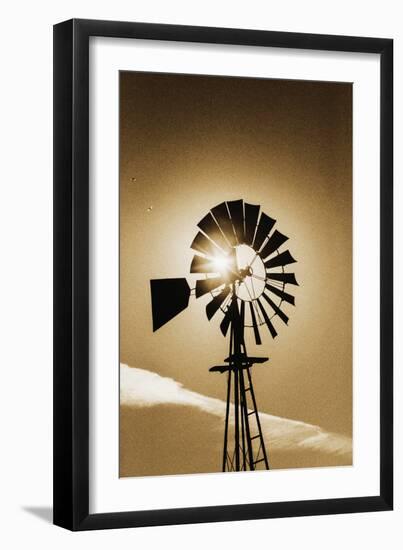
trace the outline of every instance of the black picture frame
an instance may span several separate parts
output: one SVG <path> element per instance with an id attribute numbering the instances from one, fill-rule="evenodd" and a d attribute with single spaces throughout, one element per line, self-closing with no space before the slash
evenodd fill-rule
<path id="1" fill-rule="evenodd" d="M 74 19 L 54 25 L 54 524 L 73 530 L 83 530 L 208 522 L 391 510 L 393 506 L 393 213 L 393 39 L 321 35 L 222 28 L 215 28 Z M 89 512 L 89 181 L 89 39 L 93 36 L 303 49 L 380 54 L 380 114 L 380 216 L 381 257 L 380 262 L 380 341 L 380 494 L 367 497 L 218 506 L 93 514 Z"/>

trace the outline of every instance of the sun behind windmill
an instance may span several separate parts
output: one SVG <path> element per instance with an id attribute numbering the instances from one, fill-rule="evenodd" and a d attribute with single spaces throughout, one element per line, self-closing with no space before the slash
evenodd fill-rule
<path id="1" fill-rule="evenodd" d="M 221 334 L 230 336 L 229 354 L 224 363 L 210 368 L 211 372 L 227 373 L 227 401 L 224 432 L 223 471 L 269 469 L 268 455 L 262 433 L 252 379 L 251 369 L 253 365 L 268 361 L 268 357 L 252 357 L 247 354 L 245 342 L 245 328 L 252 329 L 256 344 L 261 346 L 262 340 L 259 328 L 266 325 L 272 338 L 278 336 L 273 319 L 277 316 L 283 323 L 288 324 L 288 317 L 281 308 L 283 302 L 295 305 L 295 298 L 284 290 L 287 285 L 298 285 L 294 273 L 286 272 L 286 267 L 296 261 L 288 250 L 278 250 L 289 239 L 273 227 L 277 221 L 260 211 L 260 206 L 246 203 L 242 200 L 219 203 L 197 224 L 200 230 L 190 246 L 196 253 L 190 267 L 190 273 L 203 275 L 192 290 L 185 278 L 151 280 L 153 331 L 157 330 L 187 307 L 193 291 L 197 299 L 209 293 L 212 298 L 206 306 L 207 317 L 210 321 L 220 309 L 223 316 L 220 324 Z M 231 398 L 234 406 L 232 415 Z"/>

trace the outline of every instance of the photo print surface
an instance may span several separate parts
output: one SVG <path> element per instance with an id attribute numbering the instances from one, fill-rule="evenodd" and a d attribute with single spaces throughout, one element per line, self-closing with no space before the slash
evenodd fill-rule
<path id="1" fill-rule="evenodd" d="M 341 466 L 353 464 L 352 449 L 352 84 L 338 83 L 132 72 L 120 72 L 120 477 Z"/>

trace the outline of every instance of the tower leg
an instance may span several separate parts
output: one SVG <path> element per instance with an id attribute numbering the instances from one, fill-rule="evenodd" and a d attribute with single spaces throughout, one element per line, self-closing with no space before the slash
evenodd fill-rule
<path id="1" fill-rule="evenodd" d="M 249 467 L 250 470 L 254 470 L 253 450 L 250 432 L 249 417 L 246 396 L 244 376 L 243 369 L 240 369 L 240 378 L 241 394 L 243 397 L 241 405 L 242 411 L 243 422 L 245 426 L 246 446 L 246 450 L 244 446 L 244 454 L 247 454 Z"/>
<path id="2" fill-rule="evenodd" d="M 227 376 L 227 394 L 226 411 L 225 420 L 224 439 L 223 462 L 222 468 L 223 472 L 228 471 L 227 465 L 228 457 L 228 440 L 229 418 L 230 405 L 231 389 L 231 376 L 232 374 L 230 369 Z"/>
<path id="3" fill-rule="evenodd" d="M 235 400 L 234 398 L 235 416 L 235 432 L 234 436 L 235 438 L 234 442 L 235 458 L 235 470 L 240 472 L 240 453 L 239 430 L 239 370 L 235 368 L 234 371 L 234 394 Z"/>
<path id="4" fill-rule="evenodd" d="M 254 414 L 255 416 L 258 433 L 255 437 L 260 441 L 259 450 L 257 456 L 261 450 L 263 456 L 262 456 L 261 460 L 259 456 L 255 457 L 254 465 L 258 463 L 264 462 L 265 469 L 270 470 L 269 464 L 268 457 L 266 449 L 262 432 L 260 420 L 258 412 L 256 399 L 253 386 L 251 373 L 249 368 L 246 369 L 248 379 L 249 389 L 252 401 Z"/>

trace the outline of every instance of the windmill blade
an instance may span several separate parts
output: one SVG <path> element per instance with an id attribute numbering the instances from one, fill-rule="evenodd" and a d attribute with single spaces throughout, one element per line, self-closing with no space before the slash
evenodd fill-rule
<path id="1" fill-rule="evenodd" d="M 293 263 L 297 262 L 296 261 L 292 256 L 288 250 L 286 251 L 281 253 L 274 257 L 269 260 L 265 260 L 264 264 L 267 270 L 274 267 L 283 266 Z"/>
<path id="2" fill-rule="evenodd" d="M 280 231 L 275 230 L 263 248 L 260 253 L 261 257 L 265 259 L 269 256 L 276 250 L 285 242 L 288 240 L 288 237 L 279 232 Z"/>
<path id="3" fill-rule="evenodd" d="M 238 302 L 237 297 L 233 293 L 231 302 L 226 311 L 223 319 L 220 325 L 220 328 L 223 335 L 226 336 L 229 327 L 232 322 L 233 329 L 237 334 L 238 338 L 243 339 L 243 326 L 241 326 L 241 319 L 238 307 Z"/>
<path id="4" fill-rule="evenodd" d="M 231 246 L 236 246 L 236 241 L 232 224 L 225 201 L 211 209 L 211 211 L 216 221 L 228 242 Z"/>
<path id="5" fill-rule="evenodd" d="M 223 335 L 226 336 L 229 327 L 232 320 L 233 314 L 233 300 L 230 305 L 228 307 L 224 315 L 224 317 L 220 324 L 220 329 Z"/>
<path id="6" fill-rule="evenodd" d="M 259 331 L 255 313 L 254 310 L 253 302 L 251 301 L 250 300 L 249 304 L 252 321 L 253 328 L 254 332 L 255 341 L 257 345 L 261 345 L 262 343 Z"/>
<path id="7" fill-rule="evenodd" d="M 213 217 L 210 211 L 197 225 L 210 239 L 224 251 L 227 252 L 230 248 L 227 243 L 219 227 Z"/>
<path id="8" fill-rule="evenodd" d="M 253 247 L 257 253 L 259 251 L 263 243 L 276 221 L 268 216 L 262 212 L 260 218 L 256 231 L 255 238 L 254 237 Z"/>
<path id="9" fill-rule="evenodd" d="M 263 297 L 268 303 L 275 312 L 285 324 L 288 324 L 288 320 L 289 320 L 288 316 L 274 303 L 268 295 L 264 292 L 262 295 Z"/>
<path id="10" fill-rule="evenodd" d="M 153 332 L 157 330 L 182 311 L 187 308 L 191 290 L 185 278 L 175 278 L 171 279 L 154 279 L 150 281 L 152 308 Z"/>
<path id="11" fill-rule="evenodd" d="M 245 211 L 245 238 L 244 240 L 246 245 L 252 245 L 256 228 L 260 207 L 261 206 L 245 203 L 244 207 Z"/>
<path id="12" fill-rule="evenodd" d="M 210 256 L 214 256 L 221 252 L 217 246 L 201 232 L 198 232 L 196 236 L 191 245 L 191 248 L 199 252 L 206 254 Z"/>
<path id="13" fill-rule="evenodd" d="M 206 310 L 207 317 L 210 321 L 212 318 L 218 310 L 228 295 L 230 291 L 230 286 L 229 288 L 228 286 L 223 289 L 221 293 L 216 296 L 207 304 L 206 309 Z"/>
<path id="14" fill-rule="evenodd" d="M 285 283 L 286 284 L 291 284 L 299 286 L 294 273 L 288 273 L 282 272 L 280 273 L 267 273 L 267 278 Z"/>
<path id="15" fill-rule="evenodd" d="M 226 282 L 224 278 L 220 277 L 213 277 L 196 281 L 196 293 L 195 291 L 196 299 L 211 291 L 222 285 Z"/>
<path id="16" fill-rule="evenodd" d="M 266 284 L 265 287 L 270 291 L 278 296 L 284 301 L 290 303 L 291 305 L 295 305 L 295 297 L 269 284 Z"/>
<path id="17" fill-rule="evenodd" d="M 265 321 L 271 334 L 272 338 L 275 338 L 277 335 L 277 333 L 272 323 L 263 306 L 263 305 L 259 299 L 258 298 L 257 302 L 259 306 Z"/>
<path id="18" fill-rule="evenodd" d="M 211 273 L 215 272 L 213 264 L 211 259 L 203 257 L 204 256 L 195 255 L 193 258 L 190 269 L 191 274 L 192 273 Z"/>
<path id="19" fill-rule="evenodd" d="M 243 209 L 243 200 L 237 200 L 235 201 L 231 201 L 227 202 L 228 207 L 232 222 L 235 232 L 237 238 L 238 244 L 242 244 L 244 241 L 244 232 Z"/>

